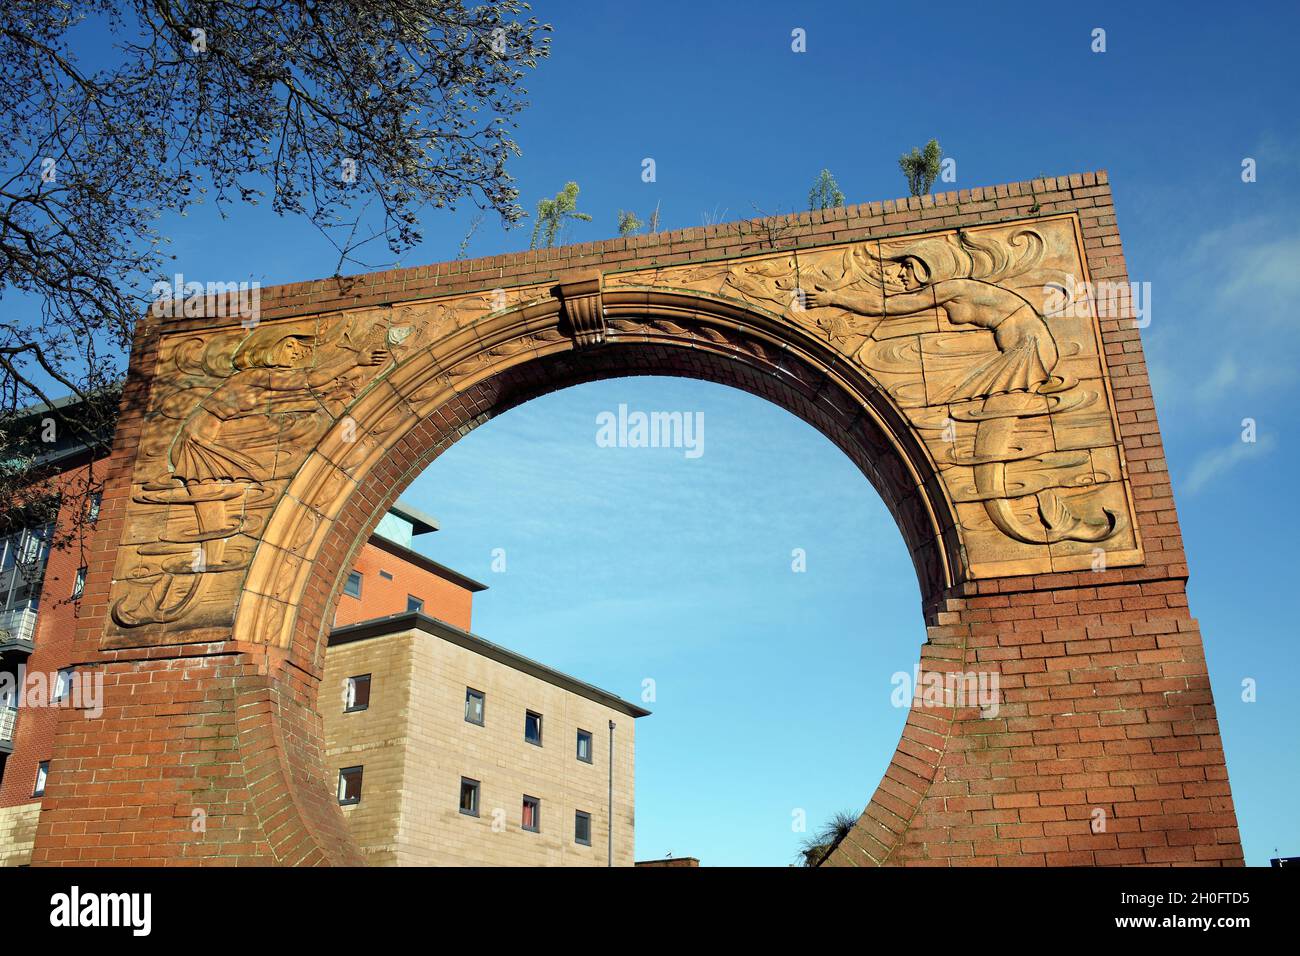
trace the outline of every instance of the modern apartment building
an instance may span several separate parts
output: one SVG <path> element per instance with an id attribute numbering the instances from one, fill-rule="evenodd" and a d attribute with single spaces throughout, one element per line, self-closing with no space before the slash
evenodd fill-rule
<path id="1" fill-rule="evenodd" d="M 411 546 L 415 536 L 436 531 L 438 526 L 434 519 L 399 501 L 381 521 L 375 532 L 360 551 L 337 607 L 334 622 L 337 628 L 365 620 L 410 612 L 427 611 L 430 615 L 466 630 L 471 627 L 472 597 L 487 587 L 446 567 L 413 550 Z"/>
<path id="2" fill-rule="evenodd" d="M 107 436 L 61 427 L 60 410 L 76 416 L 75 402 L 66 401 L 32 409 L 4 423 L 10 446 L 41 479 L 24 501 L 0 501 L 0 866 L 25 864 L 30 855 L 60 706 L 72 703 L 71 645 L 77 607 L 86 571 L 83 544 L 97 517 L 98 503 L 93 469 L 107 451 Z M 52 507 L 31 507 L 31 499 L 51 492 Z"/>
<path id="3" fill-rule="evenodd" d="M 632 865 L 634 840 L 634 721 L 648 711 L 470 633 L 473 595 L 486 587 L 412 550 L 413 538 L 437 530 L 435 520 L 399 501 L 363 546 L 339 599 L 320 698 L 328 769 L 345 816 L 369 859 L 379 865 Z M 57 507 L 33 514 L 6 506 L 0 532 L 0 866 L 25 864 L 30 859 L 60 706 L 85 705 L 91 675 L 73 671 L 71 643 L 85 570 L 82 544 L 98 516 L 91 472 L 107 445 L 74 435 L 48 442 L 49 408 L 36 408 L 5 427 L 34 436 L 31 453 L 50 488 L 69 492 Z"/>
<path id="4" fill-rule="evenodd" d="M 431 522 L 398 505 L 366 547 L 341 601 L 327 653 L 321 701 L 327 762 L 337 778 L 339 800 L 354 833 L 372 862 L 382 865 L 453 865 L 632 866 L 634 835 L 634 721 L 649 711 L 469 633 L 469 595 L 483 587 L 398 544 L 407 531 L 431 530 Z M 374 610 L 392 610 L 399 595 L 410 595 L 407 606 L 377 618 L 368 602 L 388 594 Z"/>

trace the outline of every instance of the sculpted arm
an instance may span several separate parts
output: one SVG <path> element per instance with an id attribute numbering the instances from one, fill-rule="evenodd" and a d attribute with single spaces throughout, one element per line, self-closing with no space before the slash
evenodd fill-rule
<path id="1" fill-rule="evenodd" d="M 329 361 L 307 372 L 307 382 L 310 387 L 317 388 L 327 385 L 355 368 L 379 366 L 387 362 L 391 356 L 391 352 L 386 349 L 364 349 L 358 352 L 342 349 L 333 361 Z"/>
<path id="2" fill-rule="evenodd" d="M 934 292 L 930 288 L 922 291 L 886 296 L 877 293 L 846 290 L 828 291 L 817 287 L 806 295 L 807 307 L 812 308 L 827 306 L 843 308 L 865 316 L 877 317 L 911 315 L 933 307 L 937 304 Z"/>

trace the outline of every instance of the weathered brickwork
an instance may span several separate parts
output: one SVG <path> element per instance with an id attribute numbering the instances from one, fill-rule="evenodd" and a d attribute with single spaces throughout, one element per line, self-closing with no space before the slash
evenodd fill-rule
<path id="1" fill-rule="evenodd" d="M 473 316 L 479 333 L 443 339 L 448 392 L 413 383 L 417 362 L 400 363 L 337 407 L 361 427 L 357 449 L 337 444 L 342 418 L 332 418 L 310 456 L 264 474 L 178 472 L 170 484 L 149 484 L 168 413 L 164 387 L 182 362 L 181 335 L 216 336 L 213 320 L 141 322 L 76 638 L 78 660 L 106 674 L 107 709 L 99 721 L 63 712 L 33 857 L 36 863 L 348 863 L 362 860 L 345 829 L 321 751 L 316 701 L 326 635 L 344 578 L 384 509 L 443 448 L 503 409 L 570 384 L 626 374 L 676 374 L 711 379 L 769 398 L 822 429 L 864 470 L 894 513 L 918 567 L 930 639 L 920 651 L 927 669 L 996 672 L 1003 694 L 996 715 L 959 707 L 914 707 L 886 778 L 831 864 L 1240 864 L 1241 850 L 1199 632 L 1185 602 L 1187 568 L 1138 331 L 1129 316 L 1100 316 L 1101 374 L 1119 461 L 1093 466 L 1110 481 L 1109 526 L 1040 498 L 1041 523 L 1015 516 L 1045 544 L 1000 544 L 976 526 L 978 505 L 954 504 L 952 475 L 909 420 L 847 361 L 766 310 L 709 292 L 616 287 L 613 272 L 679 266 L 728 260 L 992 224 L 1071 218 L 1091 281 L 1128 281 L 1107 176 L 1090 173 L 784 217 L 493 257 L 263 290 L 263 326 L 304 318 L 320 325 L 296 335 L 319 343 L 349 317 L 389 309 L 386 344 L 401 351 L 405 302 L 503 289 L 507 309 Z M 211 553 L 217 568 L 194 612 L 177 599 L 187 582 L 131 575 L 143 541 L 184 533 L 202 489 L 232 484 L 266 524 L 246 521 L 239 532 L 259 547 L 242 572 L 230 552 Z M 1087 536 L 1094 527 L 1122 543 L 1106 570 L 1089 570 Z M 988 386 L 960 398 L 986 396 L 985 419 L 1008 394 Z M 415 308 L 416 322 L 432 322 L 434 304 Z M 491 338 L 509 322 L 522 339 Z M 953 330 L 927 312 L 941 335 Z"/>

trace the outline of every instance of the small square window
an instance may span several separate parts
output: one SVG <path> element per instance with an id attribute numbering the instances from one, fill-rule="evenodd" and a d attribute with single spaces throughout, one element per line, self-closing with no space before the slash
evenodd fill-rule
<path id="1" fill-rule="evenodd" d="M 467 688 L 465 702 L 465 721 L 482 726 L 484 722 L 485 712 L 485 693 L 471 688 Z"/>
<path id="2" fill-rule="evenodd" d="M 480 781 L 462 777 L 460 787 L 459 809 L 462 814 L 478 817 L 479 813 Z"/>
<path id="3" fill-rule="evenodd" d="M 56 703 L 65 700 L 69 696 L 71 689 L 73 670 L 72 668 L 63 668 L 58 671 L 53 699 Z"/>
<path id="4" fill-rule="evenodd" d="M 408 595 L 407 602 L 407 613 L 416 612 L 422 612 L 424 608 L 424 602 L 422 599 Z"/>
<path id="5" fill-rule="evenodd" d="M 354 712 L 368 709 L 371 689 L 371 675 L 367 674 L 347 678 L 347 683 L 345 705 L 345 712 Z"/>
<path id="6" fill-rule="evenodd" d="M 575 815 L 575 842 L 580 845 L 591 846 L 591 817 L 590 813 L 578 810 Z"/>
<path id="7" fill-rule="evenodd" d="M 88 567 L 82 566 L 77 569 L 72 592 L 72 599 L 76 600 L 80 598 L 84 592 Z"/>
<path id="8" fill-rule="evenodd" d="M 354 805 L 359 803 L 361 798 L 363 775 L 363 767 L 355 766 L 339 770 L 338 801 L 340 805 Z"/>
<path id="9" fill-rule="evenodd" d="M 591 732 L 582 730 L 577 730 L 577 738 L 576 755 L 578 760 L 589 763 L 593 763 L 593 738 Z"/>
<path id="10" fill-rule="evenodd" d="M 361 598 L 362 576 L 358 571 L 352 571 L 348 577 L 344 587 L 344 594 L 354 598 Z"/>
<path id="11" fill-rule="evenodd" d="M 44 795 L 46 786 L 50 761 L 39 762 L 36 778 L 33 797 L 40 797 Z"/>
<path id="12" fill-rule="evenodd" d="M 533 832 L 540 832 L 540 799 L 525 795 L 522 802 L 522 829 Z"/>
<path id="13" fill-rule="evenodd" d="M 527 710 L 525 722 L 525 741 L 538 746 L 542 746 L 542 715 Z"/>

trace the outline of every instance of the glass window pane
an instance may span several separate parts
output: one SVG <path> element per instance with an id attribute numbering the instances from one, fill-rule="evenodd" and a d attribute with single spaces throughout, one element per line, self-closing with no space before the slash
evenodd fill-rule
<path id="1" fill-rule="evenodd" d="M 459 808 L 461 812 L 472 815 L 478 815 L 479 782 L 462 777 L 460 795 Z"/>
<path id="2" fill-rule="evenodd" d="M 346 710 L 363 710 L 368 708 L 370 699 L 371 675 L 362 675 L 348 678 Z"/>
<path id="3" fill-rule="evenodd" d="M 362 766 L 340 769 L 339 778 L 339 803 L 344 804 L 358 803 L 361 799 L 363 770 Z"/>
<path id="4" fill-rule="evenodd" d="M 484 724 L 485 694 L 467 687 L 465 705 L 465 720 L 477 724 Z"/>

